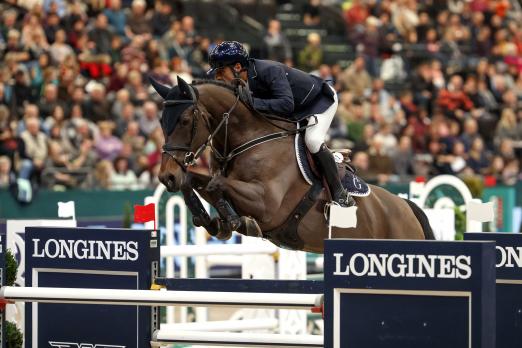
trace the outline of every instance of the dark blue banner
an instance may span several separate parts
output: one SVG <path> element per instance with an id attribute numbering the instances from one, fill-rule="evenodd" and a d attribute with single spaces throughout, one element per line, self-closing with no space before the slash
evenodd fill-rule
<path id="1" fill-rule="evenodd" d="M 517 233 L 464 233 L 464 240 L 490 240 L 496 242 L 497 292 L 497 299 L 496 303 L 497 311 L 497 348 L 522 347 L 522 288 L 522 235 Z"/>
<path id="2" fill-rule="evenodd" d="M 157 275 L 159 260 L 159 244 L 156 231 L 143 230 L 70 228 L 53 228 L 35 227 L 26 229 L 26 287 L 41 287 L 101 288 L 112 289 L 150 289 L 153 280 Z M 26 318 L 25 347 L 98 347 L 113 347 L 141 348 L 149 345 L 151 337 L 151 322 L 152 312 L 150 307 L 102 305 L 58 304 L 32 303 L 26 305 Z"/>
<path id="3" fill-rule="evenodd" d="M 493 348 L 495 343 L 495 279 L 494 244 L 490 242 L 460 242 L 369 240 L 325 240 L 325 348 L 353 347 L 362 348 L 450 347 Z"/>

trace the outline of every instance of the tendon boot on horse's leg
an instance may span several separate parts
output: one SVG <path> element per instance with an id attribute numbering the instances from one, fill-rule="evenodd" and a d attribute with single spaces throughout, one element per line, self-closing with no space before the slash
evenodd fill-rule
<path id="1" fill-rule="evenodd" d="M 319 151 L 313 155 L 316 159 L 327 182 L 329 190 L 332 196 L 332 200 L 340 205 L 340 206 L 347 207 L 355 205 L 355 201 L 349 194 L 347 190 L 342 185 L 338 173 L 338 168 L 332 153 L 324 143 L 321 146 Z"/>
<path id="2" fill-rule="evenodd" d="M 223 198 L 219 198 L 214 205 L 219 214 L 224 220 L 224 227 L 222 231 L 216 237 L 220 239 L 230 239 L 232 231 L 237 231 L 237 232 L 247 236 L 262 237 L 262 233 L 260 228 L 255 220 L 249 217 L 242 216 L 240 217 L 233 208 L 230 203 Z"/>

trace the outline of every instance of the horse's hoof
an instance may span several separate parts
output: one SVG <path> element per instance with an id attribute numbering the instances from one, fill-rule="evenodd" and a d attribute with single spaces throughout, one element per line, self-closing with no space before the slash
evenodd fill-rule
<path id="1" fill-rule="evenodd" d="M 254 237 L 263 237 L 262 232 L 256 220 L 252 218 L 243 216 L 239 219 L 241 219 L 241 225 L 238 231 L 240 233 L 247 236 Z"/>
<path id="2" fill-rule="evenodd" d="M 199 227 L 203 226 L 203 223 L 201 218 L 199 217 L 194 216 L 192 220 L 193 220 L 193 225 L 197 227 Z"/>
<path id="3" fill-rule="evenodd" d="M 210 223 L 210 224 L 207 229 L 207 231 L 211 236 L 216 237 L 223 228 L 223 224 L 221 219 L 217 218 L 213 218 Z"/>
<path id="4" fill-rule="evenodd" d="M 222 240 L 227 240 L 231 238 L 232 236 L 232 231 L 226 230 L 220 230 L 215 236 L 217 239 Z"/>

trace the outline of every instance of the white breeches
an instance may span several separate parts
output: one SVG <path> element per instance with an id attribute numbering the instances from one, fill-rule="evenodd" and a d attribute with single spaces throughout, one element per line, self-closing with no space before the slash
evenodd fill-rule
<path id="1" fill-rule="evenodd" d="M 334 103 L 329 107 L 323 113 L 315 115 L 317 119 L 317 124 L 305 130 L 305 142 L 307 147 L 309 151 L 313 154 L 317 153 L 324 142 L 332 121 L 334 117 L 337 110 L 338 105 L 338 101 L 337 94 L 331 85 L 330 87 L 334 92 Z M 311 117 L 308 121 L 309 126 L 310 125 L 315 123 L 315 118 Z"/>

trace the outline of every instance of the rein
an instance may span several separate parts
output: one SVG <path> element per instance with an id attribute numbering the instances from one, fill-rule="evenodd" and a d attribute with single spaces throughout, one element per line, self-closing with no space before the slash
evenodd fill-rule
<path id="1" fill-rule="evenodd" d="M 290 122 L 289 120 L 272 115 L 268 115 L 254 110 L 254 114 L 261 116 L 265 121 L 283 131 L 268 134 L 248 141 L 227 152 L 228 144 L 228 128 L 230 116 L 237 106 L 240 98 L 236 88 L 235 95 L 236 99 L 230 109 L 222 114 L 222 119 L 212 132 L 209 121 L 199 109 L 197 105 L 198 99 L 196 94 L 191 88 L 191 100 L 170 100 L 164 101 L 164 107 L 175 106 L 181 104 L 190 104 L 194 106 L 194 119 L 190 143 L 186 146 L 178 146 L 165 144 L 162 148 L 162 152 L 172 157 L 186 173 L 188 167 L 195 165 L 197 160 L 206 148 L 210 147 L 220 167 L 221 172 L 225 173 L 230 161 L 239 155 L 259 145 L 275 140 L 282 139 L 300 132 L 317 124 L 317 119 L 314 115 L 316 122 L 313 124 L 293 129 L 287 129 L 277 124 L 271 120 Z M 206 126 L 210 133 L 207 139 L 195 152 L 191 151 L 192 146 L 197 130 L 197 111 L 201 114 L 206 122 Z M 223 154 L 211 143 L 223 126 L 225 130 L 225 140 Z M 185 157 L 182 164 L 174 154 L 175 151 L 185 151 Z"/>

